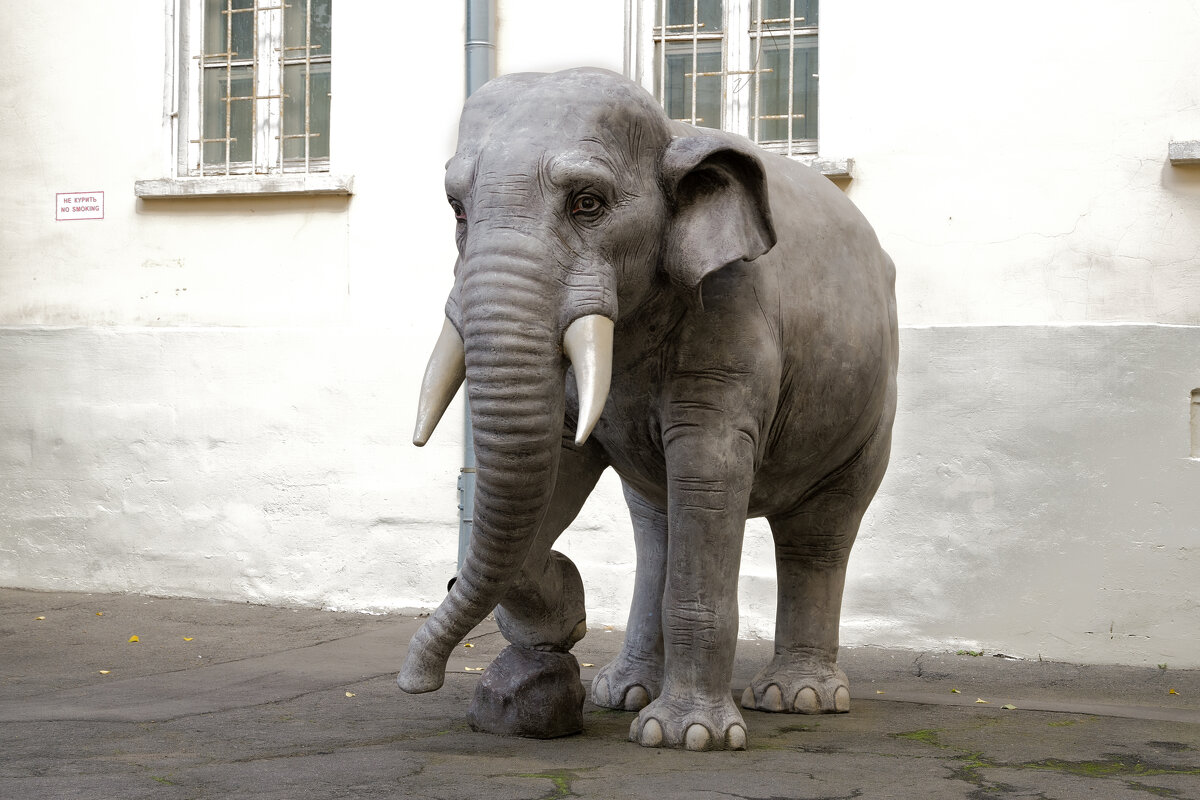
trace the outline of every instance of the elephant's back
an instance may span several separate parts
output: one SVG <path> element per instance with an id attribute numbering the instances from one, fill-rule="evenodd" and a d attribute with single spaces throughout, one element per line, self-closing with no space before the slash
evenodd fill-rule
<path id="1" fill-rule="evenodd" d="M 809 345 L 828 339 L 892 339 L 895 326 L 895 269 L 868 220 L 840 189 L 818 172 L 783 156 L 768 154 L 768 189 L 774 224 L 778 240 L 774 249 L 760 259 L 777 284 L 781 299 L 781 327 L 791 327 L 791 337 L 804 337 Z"/>
<path id="2" fill-rule="evenodd" d="M 775 481 L 788 484 L 792 495 L 799 482 L 813 485 L 851 459 L 884 419 L 895 391 L 895 374 L 898 349 L 893 265 L 866 219 L 835 185 L 818 172 L 781 156 L 768 167 L 770 200 L 778 239 L 777 247 L 759 260 L 775 291 L 782 366 L 780 393 L 754 495 L 765 500 L 777 495 Z M 755 514 L 771 514 L 773 510 L 753 501 Z"/>

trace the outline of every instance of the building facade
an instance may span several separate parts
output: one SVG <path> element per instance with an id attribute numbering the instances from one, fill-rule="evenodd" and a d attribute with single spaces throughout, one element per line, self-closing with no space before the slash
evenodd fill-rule
<path id="1" fill-rule="evenodd" d="M 164 0 L 129 5 L 70 0 L 13 7 L 4 36 L 11 62 L 0 75 L 0 454 L 0 585 L 52 590 L 129 591 L 365 610 L 434 606 L 456 568 L 462 406 L 456 401 L 424 450 L 409 444 L 418 386 L 452 279 L 454 222 L 441 185 L 464 93 L 463 4 Z M 1200 392 L 1200 54 L 1200 3 L 1024 3 L 1002 9 L 944 0 L 899 4 L 867 0 L 707 0 L 703 2 L 496 0 L 496 68 L 501 73 L 592 65 L 625 73 L 664 100 L 673 115 L 739 130 L 826 172 L 867 215 L 896 264 L 901 336 L 900 400 L 891 467 L 852 554 L 843 618 L 844 644 L 979 650 L 1058 660 L 1200 667 Z M 616 479 L 610 474 L 560 544 L 584 575 L 591 624 L 623 624 L 632 587 L 633 543 Z M 766 524 L 749 523 L 740 585 L 743 634 L 772 635 L 775 567 Z"/>

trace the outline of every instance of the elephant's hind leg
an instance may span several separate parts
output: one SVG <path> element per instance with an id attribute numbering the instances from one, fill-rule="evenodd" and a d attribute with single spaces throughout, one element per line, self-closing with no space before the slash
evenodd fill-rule
<path id="1" fill-rule="evenodd" d="M 597 706 L 634 711 L 640 710 L 659 695 L 662 683 L 664 656 L 661 612 L 665 578 L 667 543 L 667 517 L 665 512 L 647 502 L 623 482 L 623 488 L 634 528 L 637 559 L 634 594 L 624 644 L 618 656 L 598 673 L 592 684 L 593 701 Z"/>
<path id="2" fill-rule="evenodd" d="M 774 657 L 755 677 L 742 696 L 742 707 L 759 710 L 805 713 L 839 713 L 849 711 L 850 699 L 847 677 L 837 665 L 841 603 L 849 554 L 862 517 L 882 478 L 890 446 L 890 424 L 882 425 L 850 464 L 837 473 L 797 510 L 787 515 L 769 519 L 776 544 L 778 599 Z"/>

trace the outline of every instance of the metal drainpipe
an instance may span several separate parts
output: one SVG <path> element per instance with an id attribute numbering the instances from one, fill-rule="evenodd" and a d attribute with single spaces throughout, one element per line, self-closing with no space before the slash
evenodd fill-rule
<path id="1" fill-rule="evenodd" d="M 466 97 L 470 95 L 495 75 L 495 0 L 466 0 L 465 71 Z M 476 472 L 476 465 L 469 402 L 466 398 L 464 386 L 463 463 L 458 480 L 459 518 L 458 567 L 462 567 L 472 530 Z"/>

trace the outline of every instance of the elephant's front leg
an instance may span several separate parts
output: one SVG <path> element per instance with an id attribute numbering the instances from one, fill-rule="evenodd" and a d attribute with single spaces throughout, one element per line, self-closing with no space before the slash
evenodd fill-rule
<path id="1" fill-rule="evenodd" d="M 583 586 L 578 571 L 567 557 L 551 549 L 558 537 L 575 518 L 604 470 L 605 464 L 598 448 L 591 444 L 578 447 L 565 438 L 554 491 L 533 544 L 518 576 L 495 611 L 497 622 L 506 639 L 516 645 L 529 649 L 567 651 L 586 634 Z"/>
<path id="2" fill-rule="evenodd" d="M 583 584 L 576 568 L 567 557 L 550 549 L 558 535 L 571 523 L 605 466 L 594 448 L 580 449 L 564 444 L 555 489 L 529 554 L 494 614 L 502 633 L 511 644 L 484 671 L 467 714 L 472 728 L 498 734 L 545 738 L 571 734 L 583 729 L 582 707 L 585 696 L 576 659 L 568 650 L 586 634 Z"/>
<path id="3" fill-rule="evenodd" d="M 622 650 L 614 660 L 600 670 L 592 684 L 592 700 L 597 706 L 634 711 L 642 709 L 661 692 L 664 662 L 662 616 L 666 569 L 668 524 L 666 511 L 642 497 L 627 483 L 623 483 L 623 491 L 629 508 L 634 531 L 637 560 L 634 591 Z"/>
<path id="4" fill-rule="evenodd" d="M 686 747 L 693 750 L 746 748 L 745 723 L 732 698 L 730 687 L 738 627 L 737 588 L 742 539 L 753 473 L 754 445 L 743 429 L 733 428 L 727 415 L 692 408 L 677 424 L 664 427 L 668 476 L 668 515 L 669 537 L 663 608 L 665 671 L 661 696 L 642 711 L 631 727 L 630 738 L 646 746 Z"/>

